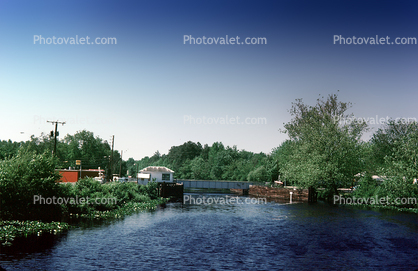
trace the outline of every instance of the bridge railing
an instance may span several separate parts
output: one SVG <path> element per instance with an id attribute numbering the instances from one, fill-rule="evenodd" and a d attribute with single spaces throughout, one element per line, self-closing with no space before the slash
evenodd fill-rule
<path id="1" fill-rule="evenodd" d="M 214 189 L 249 189 L 249 186 L 253 184 L 253 183 L 245 181 L 234 181 L 206 180 L 187 180 L 181 179 L 183 180 L 175 180 L 175 182 L 184 184 L 184 188 L 195 188 Z"/>

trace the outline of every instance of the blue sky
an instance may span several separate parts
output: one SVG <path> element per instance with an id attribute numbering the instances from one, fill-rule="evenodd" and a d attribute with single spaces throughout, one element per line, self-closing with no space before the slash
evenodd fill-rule
<path id="1" fill-rule="evenodd" d="M 340 100 L 354 103 L 350 111 L 360 118 L 390 117 L 418 118 L 416 107 L 418 100 L 418 45 L 341 45 L 333 43 L 334 34 L 346 37 L 389 37 L 392 42 L 397 37 L 418 37 L 418 1 L 155 1 L 111 1 L 107 0 L 81 1 L 36 1 L 0 0 L 0 89 L 1 97 L 0 140 L 28 140 L 30 136 L 48 132 L 53 128 L 46 120 L 62 120 L 68 123 L 59 129 L 62 136 L 86 129 L 108 141 L 115 134 L 115 148 L 124 151 L 124 158 L 132 157 L 136 159 L 152 155 L 157 150 L 166 154 L 170 147 L 190 140 L 210 145 L 216 141 L 250 151 L 268 153 L 288 137 L 278 131 L 290 118 L 291 102 L 299 98 L 313 105 L 319 96 L 338 92 Z M 268 44 L 248 45 L 193 45 L 183 43 L 184 35 L 215 37 L 264 37 Z M 45 37 L 116 37 L 117 44 L 95 45 L 72 45 L 34 44 L 34 35 Z M 187 118 L 219 120 L 232 117 L 265 119 L 261 124 L 194 124 L 184 120 Z M 375 130 L 380 125 L 371 125 Z"/>

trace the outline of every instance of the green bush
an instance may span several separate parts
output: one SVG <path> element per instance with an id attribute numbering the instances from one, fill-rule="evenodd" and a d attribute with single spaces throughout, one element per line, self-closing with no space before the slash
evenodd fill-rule
<path id="1" fill-rule="evenodd" d="M 393 205 L 394 204 L 399 206 L 411 208 L 418 208 L 418 206 L 416 203 L 418 199 L 418 185 L 412 183 L 412 181 L 400 176 L 393 176 L 386 179 L 382 185 L 382 190 L 381 194 L 388 197 Z M 403 204 L 398 204 L 394 201 L 397 199 L 402 200 L 408 201 L 409 198 L 409 203 Z M 415 200 L 415 205 L 414 202 L 414 198 Z"/>
<path id="2" fill-rule="evenodd" d="M 152 182 L 148 182 L 148 184 L 144 186 L 144 185 L 139 187 L 139 190 L 140 194 L 148 195 L 151 199 L 157 199 L 158 197 L 158 193 L 157 191 L 158 187 L 158 183 L 157 183 L 154 178 Z"/>
<path id="3" fill-rule="evenodd" d="M 366 175 L 361 177 L 354 190 L 352 194 L 354 196 L 358 198 L 370 198 L 379 195 L 380 189 L 381 191 L 379 183 L 374 180 L 371 175 Z"/>
<path id="4" fill-rule="evenodd" d="M 34 197 L 38 195 L 44 198 L 51 198 L 54 196 L 58 197 L 63 195 L 63 188 L 57 183 L 61 176 L 55 170 L 55 163 L 53 157 L 49 154 L 36 154 L 33 152 L 19 150 L 17 155 L 11 158 L 0 161 L 0 201 L 1 203 L 0 216 L 2 220 L 37 220 L 48 221 L 59 220 L 61 216 L 62 210 L 60 205 L 48 204 L 34 204 Z"/>
<path id="5" fill-rule="evenodd" d="M 65 216 L 72 214 L 91 214 L 97 212 L 110 211 L 121 208 L 128 203 L 145 203 L 157 198 L 157 182 L 151 182 L 145 186 L 139 186 L 135 183 L 113 183 L 101 184 L 96 180 L 89 178 L 79 180 L 76 184 L 68 184 L 58 183 L 60 177 L 59 173 L 55 170 L 55 159 L 49 154 L 38 154 L 29 151 L 19 150 L 17 155 L 13 157 L 0 162 L 0 216 L 1 220 L 39 220 L 47 222 L 54 221 L 59 221 Z M 45 199 L 62 198 L 68 200 L 68 203 L 58 204 L 40 204 L 34 200 L 36 195 Z M 101 202 L 95 203 L 96 198 L 105 199 L 116 199 L 116 201 L 108 201 L 104 204 Z M 77 198 L 89 199 L 86 203 L 75 202 Z"/>
<path id="6" fill-rule="evenodd" d="M 102 184 L 95 180 L 90 178 L 80 179 L 75 185 L 69 184 L 63 185 L 67 197 L 72 198 L 89 198 L 88 203 L 75 205 L 73 204 L 66 205 L 66 212 L 74 214 L 90 214 L 99 211 L 111 211 L 120 208 L 129 203 L 138 203 L 149 202 L 153 199 L 157 198 L 157 182 L 151 182 L 147 185 L 139 187 L 137 183 L 125 183 L 114 182 Z M 98 204 L 95 202 L 96 198 L 107 199 L 116 199 L 116 202 L 109 202 L 106 204 Z"/>

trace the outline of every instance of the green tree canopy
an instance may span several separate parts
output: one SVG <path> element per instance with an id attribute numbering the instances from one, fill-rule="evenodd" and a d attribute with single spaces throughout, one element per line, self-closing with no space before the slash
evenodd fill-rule
<path id="1" fill-rule="evenodd" d="M 95 137 L 93 132 L 84 130 L 80 131 L 73 135 L 66 135 L 63 141 L 64 145 L 62 143 L 60 146 L 65 154 L 63 158 L 67 161 L 66 165 L 69 166 L 75 167 L 75 160 L 81 160 L 83 168 L 96 168 L 100 167 L 104 169 L 104 168 L 108 167 L 111 153 L 111 148 L 107 141 L 103 141 L 100 137 Z M 114 161 L 118 161 L 120 159 L 120 155 L 118 152 L 114 152 Z M 116 165 L 113 171 L 113 173 L 116 169 Z"/>
<path id="2" fill-rule="evenodd" d="M 417 164 L 418 158 L 418 124 L 414 121 L 402 122 L 404 121 L 396 121 L 391 120 L 382 128 L 377 131 L 372 140 L 375 144 L 377 149 L 381 148 L 383 153 L 385 153 L 383 165 L 378 171 L 385 181 L 384 181 L 383 185 L 385 189 L 385 194 L 389 196 L 393 199 L 398 198 L 418 197 L 418 185 L 413 183 L 418 179 L 418 168 Z"/>
<path id="3" fill-rule="evenodd" d="M 366 122 L 360 122 L 355 120 L 349 123 L 340 123 L 338 120 L 342 118 L 346 119 L 351 116 L 346 113 L 351 104 L 338 101 L 337 95 L 329 95 L 326 100 L 318 99 L 316 106 L 309 106 L 303 103 L 301 99 L 297 100 L 293 103 L 290 112 L 293 119 L 284 126 L 288 135 L 294 143 L 293 153 L 290 156 L 288 161 L 284 165 L 282 171 L 285 177 L 296 181 L 301 187 L 324 187 L 329 197 L 338 193 L 336 188 L 350 186 L 355 174 L 361 172 L 364 166 L 361 159 L 362 149 L 360 138 L 367 127 Z"/>

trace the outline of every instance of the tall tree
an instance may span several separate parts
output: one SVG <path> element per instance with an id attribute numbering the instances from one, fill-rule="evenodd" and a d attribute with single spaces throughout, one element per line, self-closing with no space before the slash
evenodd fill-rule
<path id="1" fill-rule="evenodd" d="M 416 121 L 409 121 L 407 122 L 390 120 L 383 128 L 378 130 L 373 136 L 372 141 L 378 150 L 380 148 L 385 155 L 383 165 L 379 170 L 380 175 L 383 176 L 384 181 L 383 186 L 385 189 L 385 194 L 393 199 L 398 198 L 418 197 L 418 186 L 416 183 L 418 176 L 418 125 Z"/>
<path id="2" fill-rule="evenodd" d="M 363 164 L 361 159 L 362 149 L 360 138 L 363 133 L 367 128 L 367 123 L 355 120 L 348 122 L 339 122 L 340 119 L 346 119 L 352 116 L 346 113 L 351 104 L 338 101 L 336 94 L 328 96 L 327 100 L 318 99 L 316 106 L 310 106 L 303 103 L 301 99 L 297 100 L 292 105 L 290 112 L 292 117 L 291 121 L 284 126 L 289 137 L 294 141 L 295 147 L 293 152 L 289 160 L 284 166 L 283 170 L 285 177 L 297 181 L 300 186 L 317 188 L 324 187 L 326 195 L 329 199 L 334 195 L 338 193 L 337 189 L 341 187 L 346 187 L 350 186 L 355 174 L 363 171 Z"/>
<path id="3" fill-rule="evenodd" d="M 81 160 L 83 168 L 96 168 L 100 167 L 104 169 L 109 166 L 109 158 L 111 154 L 111 150 L 110 146 L 107 141 L 103 141 L 100 137 L 95 137 L 93 132 L 84 130 L 80 131 L 73 135 L 68 135 L 64 137 L 64 142 L 67 146 L 65 161 L 67 161 L 67 165 L 74 167 L 76 160 Z M 116 151 L 114 151 L 114 161 L 120 161 L 120 154 Z M 114 163 L 114 167 L 112 172 L 119 172 L 117 163 Z"/>

